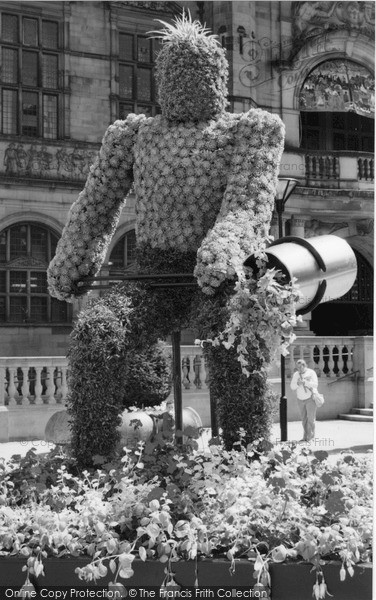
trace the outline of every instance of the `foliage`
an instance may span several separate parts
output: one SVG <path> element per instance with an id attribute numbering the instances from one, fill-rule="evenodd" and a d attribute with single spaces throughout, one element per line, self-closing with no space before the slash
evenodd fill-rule
<path id="1" fill-rule="evenodd" d="M 161 342 L 147 348 L 143 353 L 136 353 L 128 352 L 126 359 L 126 368 L 125 383 L 123 391 L 123 407 L 133 407 L 142 408 L 145 406 L 158 406 L 167 398 L 171 390 L 171 357 L 166 351 L 165 344 Z"/>
<path id="2" fill-rule="evenodd" d="M 370 560 L 372 527 L 372 459 L 344 453 L 331 463 L 325 451 L 312 452 L 307 448 L 294 445 L 271 446 L 261 455 L 254 445 L 244 446 L 241 433 L 237 451 L 227 451 L 215 445 L 188 452 L 160 439 L 132 451 L 126 449 L 121 459 L 80 474 L 74 460 L 57 452 L 38 457 L 31 450 L 25 458 L 15 457 L 7 464 L 0 462 L 0 555 L 24 555 L 29 575 L 39 575 L 43 569 L 43 559 L 49 556 L 88 555 L 93 559 L 88 566 L 77 570 L 78 576 L 86 581 L 96 581 L 109 572 L 113 572 L 114 582 L 131 577 L 133 558 L 157 560 L 165 564 L 170 573 L 172 563 L 179 559 L 192 560 L 202 557 L 228 556 L 230 569 L 236 570 L 236 560 L 241 557 L 253 560 L 259 585 L 268 583 L 268 563 L 299 559 L 314 563 L 317 590 L 325 596 L 322 559 L 340 560 L 342 564 L 340 576 L 353 575 L 353 564 Z"/>
<path id="3" fill-rule="evenodd" d="M 149 406 L 159 405 L 167 397 L 170 390 L 170 360 L 165 351 L 164 344 L 156 342 L 156 338 L 144 332 L 140 337 L 139 330 L 145 330 L 143 321 L 144 311 L 138 309 L 137 301 L 145 291 L 140 287 L 134 286 L 133 301 L 116 288 L 101 298 L 92 300 L 86 308 L 79 314 L 72 333 L 68 355 L 69 365 L 69 394 L 67 400 L 67 410 L 71 418 L 72 444 L 76 458 L 81 466 L 92 464 L 92 457 L 97 454 L 112 458 L 120 439 L 118 428 L 121 422 L 120 415 L 125 407 L 148 405 Z M 140 349 L 140 338 L 144 338 L 146 350 Z"/>

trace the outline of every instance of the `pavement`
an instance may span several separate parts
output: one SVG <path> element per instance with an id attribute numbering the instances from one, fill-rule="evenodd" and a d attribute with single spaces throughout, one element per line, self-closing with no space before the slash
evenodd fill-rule
<path id="1" fill-rule="evenodd" d="M 340 420 L 316 421 L 316 438 L 308 445 L 313 451 L 320 450 L 326 451 L 331 455 L 335 456 L 346 450 L 356 453 L 368 454 L 372 452 L 375 435 L 374 426 L 373 422 L 360 422 Z M 28 450 L 34 448 L 37 453 L 43 453 L 47 452 L 55 446 L 52 443 L 41 440 L 0 443 L 0 458 L 8 459 L 13 455 L 18 454 L 25 455 Z M 287 431 L 288 435 L 288 442 L 299 442 L 302 437 L 302 426 L 300 421 L 288 423 Z M 271 441 L 275 443 L 280 441 L 281 436 L 279 423 L 275 423 L 272 428 L 271 437 Z M 210 438 L 209 431 L 203 437 L 204 444 Z"/>

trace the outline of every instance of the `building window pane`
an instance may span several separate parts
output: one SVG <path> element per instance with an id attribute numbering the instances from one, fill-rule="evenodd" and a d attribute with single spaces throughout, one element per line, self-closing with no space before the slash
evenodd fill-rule
<path id="1" fill-rule="evenodd" d="M 35 227 L 32 227 L 30 236 L 31 238 L 31 256 L 36 259 L 46 262 L 48 261 L 48 246 L 47 237 L 48 233 L 47 230 Z"/>
<path id="2" fill-rule="evenodd" d="M 42 45 L 44 48 L 57 49 L 58 47 L 58 25 L 56 22 L 46 21 L 42 21 Z"/>
<path id="3" fill-rule="evenodd" d="M 34 86 L 38 86 L 38 54 L 35 52 L 23 51 L 22 56 L 22 81 L 23 85 Z"/>
<path id="4" fill-rule="evenodd" d="M 0 297 L 0 322 L 5 322 L 6 318 L 6 300 L 4 297 Z"/>
<path id="5" fill-rule="evenodd" d="M 30 321 L 35 322 L 47 322 L 47 298 L 39 297 L 34 297 L 36 298 L 30 297 Z"/>
<path id="6" fill-rule="evenodd" d="M 43 322 L 66 323 L 71 320 L 71 312 L 67 303 L 52 299 L 48 293 L 47 282 L 47 267 L 55 251 L 58 238 L 46 228 L 32 224 L 24 223 L 11 227 L 0 233 L 0 245 L 2 260 L 2 267 L 0 271 L 0 321 L 24 323 L 31 322 Z M 42 266 L 30 268 L 30 257 L 39 261 Z M 7 256 L 7 249 L 9 245 L 9 256 Z"/>
<path id="7" fill-rule="evenodd" d="M 7 42 L 18 43 L 18 17 L 15 15 L 2 14 L 2 19 L 2 31 L 1 29 L 2 40 Z"/>
<path id="8" fill-rule="evenodd" d="M 56 323 L 57 322 L 66 322 L 68 319 L 68 308 L 66 303 L 53 298 L 51 300 L 51 321 Z"/>
<path id="9" fill-rule="evenodd" d="M 56 55 L 44 54 L 42 58 L 42 83 L 43 87 L 52 88 L 57 89 L 58 85 L 58 58 Z"/>
<path id="10" fill-rule="evenodd" d="M 38 44 L 38 21 L 35 19 L 23 18 L 23 43 L 24 45 L 36 47 Z"/>
<path id="11" fill-rule="evenodd" d="M 128 98 L 133 98 L 133 66 L 119 65 L 119 93 L 121 97 Z"/>
<path id="12" fill-rule="evenodd" d="M 129 114 L 134 113 L 134 108 L 133 104 L 120 103 L 119 106 L 119 118 L 124 120 Z"/>
<path id="13" fill-rule="evenodd" d="M 10 289 L 11 293 L 20 293 L 27 294 L 27 271 L 10 271 Z"/>
<path id="14" fill-rule="evenodd" d="M 3 82 L 8 83 L 17 83 L 18 79 L 18 54 L 17 50 L 12 49 L 8 48 L 2 48 L 2 64 L 1 77 Z"/>
<path id="15" fill-rule="evenodd" d="M 23 256 L 27 255 L 27 225 L 22 225 L 10 228 L 10 260 Z"/>
<path id="16" fill-rule="evenodd" d="M 137 114 L 143 114 L 148 117 L 151 116 L 152 116 L 152 107 L 150 106 L 145 106 L 138 104 L 137 110 Z"/>
<path id="17" fill-rule="evenodd" d="M 45 272 L 32 271 L 30 274 L 30 293 L 47 293 L 47 276 Z"/>
<path id="18" fill-rule="evenodd" d="M 4 271 L 0 271 L 0 293 L 5 293 L 6 291 L 6 272 Z"/>
<path id="19" fill-rule="evenodd" d="M 57 96 L 47 95 L 43 95 L 43 137 L 49 139 L 56 139 L 58 136 L 58 121 L 57 100 Z"/>
<path id="20" fill-rule="evenodd" d="M 25 323 L 27 320 L 27 297 L 16 297 L 10 296 L 10 306 L 9 321 L 14 322 Z"/>
<path id="21" fill-rule="evenodd" d="M 139 68 L 137 74 L 137 96 L 138 100 L 145 101 L 151 101 L 152 74 L 151 69 Z"/>
<path id="22" fill-rule="evenodd" d="M 151 61 L 151 40 L 147 38 L 139 37 L 137 39 L 137 58 L 138 62 L 143 62 L 150 63 Z"/>
<path id="23" fill-rule="evenodd" d="M 38 93 L 25 92 L 23 93 L 22 112 L 22 134 L 29 136 L 36 137 L 38 136 Z"/>
<path id="24" fill-rule="evenodd" d="M 17 117 L 18 107 L 17 96 L 17 92 L 13 90 L 3 90 L 2 95 L 2 132 L 5 134 L 17 134 Z"/>
<path id="25" fill-rule="evenodd" d="M 132 61 L 134 57 L 133 54 L 133 35 L 125 34 L 119 34 L 119 55 L 120 59 Z"/>
<path id="26" fill-rule="evenodd" d="M 7 258 L 6 253 L 7 255 L 7 233 L 8 232 L 4 231 L 0 233 L 0 262 L 6 262 Z"/>
<path id="27" fill-rule="evenodd" d="M 116 268 L 123 268 L 128 267 L 134 263 L 136 259 L 136 238 L 135 229 L 125 234 L 117 243 L 113 249 L 111 253 L 109 261 L 111 267 Z"/>

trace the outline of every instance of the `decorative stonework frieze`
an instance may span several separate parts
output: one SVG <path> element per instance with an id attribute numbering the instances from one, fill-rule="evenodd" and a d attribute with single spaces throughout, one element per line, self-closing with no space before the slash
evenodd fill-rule
<path id="1" fill-rule="evenodd" d="M 171 14 L 175 15 L 181 13 L 181 8 L 179 4 L 175 2 L 167 1 L 150 0 L 150 1 L 125 0 L 117 3 L 122 6 L 126 6 L 132 8 L 142 9 L 157 12 L 162 12 Z"/>
<path id="2" fill-rule="evenodd" d="M 313 219 L 305 222 L 305 238 L 315 237 L 315 236 L 332 234 L 348 227 L 348 223 L 346 222 L 330 223 L 332 222 L 324 222 L 317 219 Z"/>
<path id="3" fill-rule="evenodd" d="M 329 30 L 348 29 L 357 31 L 374 36 L 375 28 L 375 3 L 372 1 L 367 1 L 359 2 L 355 1 L 349 2 L 336 1 L 324 2 L 314 2 L 310 1 L 296 2 L 292 2 L 293 20 L 293 31 L 294 37 L 321 35 Z"/>
<path id="4" fill-rule="evenodd" d="M 76 146 L 72 148 L 61 147 L 55 148 L 35 143 L 29 144 L 17 143 L 11 142 L 3 151 L 3 157 L 1 161 L 2 148 L 0 148 L 0 172 L 9 177 L 31 177 L 51 179 L 84 180 L 86 179 L 89 169 L 94 160 L 97 153 L 96 151 Z"/>

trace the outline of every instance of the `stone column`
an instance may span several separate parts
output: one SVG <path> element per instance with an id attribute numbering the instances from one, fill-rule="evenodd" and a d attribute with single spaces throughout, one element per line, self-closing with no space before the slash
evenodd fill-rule
<path id="1" fill-rule="evenodd" d="M 290 232 L 292 236 L 295 236 L 304 238 L 305 236 L 305 225 L 306 217 L 304 217 L 300 215 L 292 215 L 290 223 L 290 228 L 291 226 Z"/>
<path id="2" fill-rule="evenodd" d="M 353 365 L 354 371 L 359 371 L 357 374 L 357 382 L 358 408 L 367 408 L 372 404 L 373 398 L 373 336 L 357 336 L 355 340 L 353 352 Z"/>

